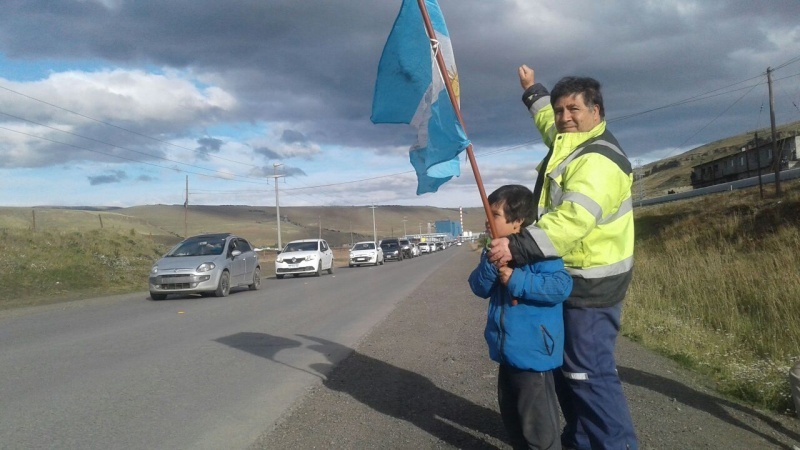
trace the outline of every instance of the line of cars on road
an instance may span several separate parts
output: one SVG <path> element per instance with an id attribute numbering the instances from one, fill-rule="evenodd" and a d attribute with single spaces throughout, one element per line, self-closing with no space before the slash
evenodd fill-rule
<path id="1" fill-rule="evenodd" d="M 405 238 L 386 238 L 377 243 L 373 241 L 363 241 L 354 244 L 350 251 L 348 267 L 357 267 L 363 265 L 381 265 L 387 261 L 401 261 L 419 256 L 426 253 L 432 253 L 438 250 L 442 250 L 447 247 L 444 242 L 423 242 L 417 243 Z"/>
<path id="2" fill-rule="evenodd" d="M 225 297 L 229 295 L 231 288 L 246 286 L 253 291 L 261 287 L 261 266 L 256 249 L 244 238 L 228 233 L 216 233 L 194 236 L 181 241 L 154 264 L 149 275 L 149 289 L 152 300 L 163 300 L 170 294 L 198 294 L 205 296 Z M 334 273 L 333 251 L 324 239 L 304 239 L 289 242 L 278 254 L 275 261 L 275 275 L 278 280 L 288 275 L 297 276 L 304 274 L 320 276 L 323 271 Z M 378 242 L 364 241 L 355 244 L 350 248 L 348 266 L 382 265 L 387 261 L 401 261 L 446 248 L 445 243 L 433 242 L 414 243 L 405 238 L 387 238 Z"/>

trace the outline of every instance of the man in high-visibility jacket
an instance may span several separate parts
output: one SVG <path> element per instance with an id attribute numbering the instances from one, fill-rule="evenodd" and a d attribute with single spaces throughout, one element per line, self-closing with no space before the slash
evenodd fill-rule
<path id="1" fill-rule="evenodd" d="M 573 290 L 564 307 L 565 343 L 564 365 L 555 377 L 559 400 L 566 422 L 562 435 L 562 446 L 572 449 L 636 449 L 638 445 L 614 359 L 615 342 L 619 332 L 622 303 L 632 276 L 634 236 L 631 188 L 633 177 L 630 162 L 617 141 L 606 128 L 600 84 L 592 78 L 565 77 L 555 85 L 551 94 L 540 84 L 534 82 L 534 71 L 524 64 L 517 71 L 524 91 L 523 100 L 549 149 L 548 154 L 539 166 L 534 195 L 538 196 L 539 220 L 516 235 L 493 240 L 489 258 L 497 267 L 511 262 L 522 265 L 538 259 L 561 256 L 573 278 Z"/>

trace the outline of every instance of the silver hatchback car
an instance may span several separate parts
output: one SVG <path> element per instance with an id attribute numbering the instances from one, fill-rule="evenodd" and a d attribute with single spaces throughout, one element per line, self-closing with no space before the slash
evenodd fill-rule
<path id="1" fill-rule="evenodd" d="M 201 235 L 188 238 L 178 244 L 154 264 L 150 271 L 149 280 L 150 297 L 154 300 L 163 300 L 170 294 L 189 294 L 214 295 L 218 297 L 226 297 L 232 287 L 247 286 L 252 290 L 258 290 L 261 285 L 260 263 L 257 254 L 249 242 L 243 238 L 227 233 Z"/>

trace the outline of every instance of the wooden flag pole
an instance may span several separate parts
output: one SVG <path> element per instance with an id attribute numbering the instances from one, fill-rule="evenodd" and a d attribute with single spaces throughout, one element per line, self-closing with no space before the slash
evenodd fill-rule
<path id="1" fill-rule="evenodd" d="M 492 218 L 492 213 L 475 158 L 471 143 L 467 146 L 466 151 L 479 191 L 490 229 L 493 238 L 498 236 Z M 443 79 L 452 105 L 455 111 L 459 121 L 466 135 L 466 129 L 457 99 L 454 93 L 451 82 L 446 69 L 446 65 L 443 57 L 440 51 L 435 52 L 440 75 Z M 424 0 L 417 0 L 424 22 L 427 34 L 431 40 L 435 40 L 436 36 L 435 31 L 430 20 Z"/>

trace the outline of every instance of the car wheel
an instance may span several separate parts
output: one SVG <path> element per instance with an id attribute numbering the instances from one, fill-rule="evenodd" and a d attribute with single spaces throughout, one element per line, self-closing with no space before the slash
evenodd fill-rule
<path id="1" fill-rule="evenodd" d="M 321 260 L 318 265 L 317 271 L 315 272 L 315 276 L 318 277 L 322 276 L 321 275 L 322 269 L 322 265 Z"/>
<path id="2" fill-rule="evenodd" d="M 218 286 L 215 292 L 215 297 L 225 297 L 229 295 L 230 289 L 230 276 L 228 271 L 225 271 L 221 274 Z"/>
<path id="3" fill-rule="evenodd" d="M 279 279 L 283 279 L 284 277 L 284 275 L 282 274 L 276 274 L 276 278 Z"/>
<path id="4" fill-rule="evenodd" d="M 381 259 L 379 263 L 381 265 L 385 264 L 384 263 L 384 259 Z"/>
<path id="5" fill-rule="evenodd" d="M 352 264 L 348 264 L 349 269 L 350 268 L 354 267 L 354 265 Z"/>
<path id="6" fill-rule="evenodd" d="M 260 268 L 256 267 L 253 273 L 253 278 L 252 282 L 253 283 L 248 286 L 250 290 L 256 290 L 260 289 L 261 283 Z"/>
<path id="7" fill-rule="evenodd" d="M 327 269 L 328 271 L 328 275 L 333 274 L 334 270 L 334 263 L 332 259 L 329 269 Z"/>
<path id="8" fill-rule="evenodd" d="M 159 294 L 151 292 L 150 293 L 151 300 L 158 301 L 166 299 L 167 295 L 165 294 Z"/>

